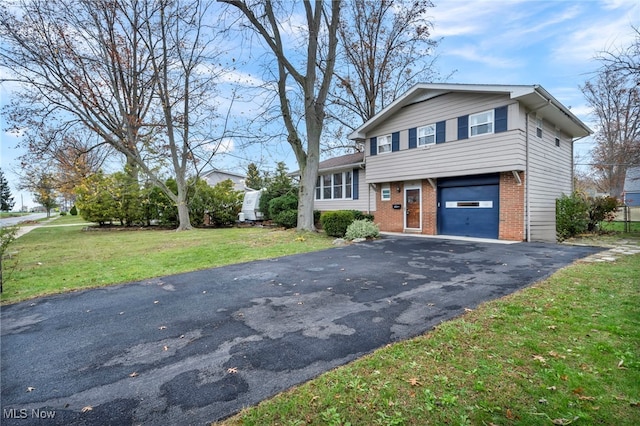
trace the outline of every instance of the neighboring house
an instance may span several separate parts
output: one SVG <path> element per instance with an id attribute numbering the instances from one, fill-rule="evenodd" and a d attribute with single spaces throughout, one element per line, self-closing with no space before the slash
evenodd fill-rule
<path id="1" fill-rule="evenodd" d="M 234 184 L 234 190 L 241 191 L 245 191 L 248 189 L 245 185 L 246 176 L 245 175 L 221 170 L 217 169 L 213 169 L 208 171 L 201 174 L 200 178 L 206 181 L 210 186 L 214 186 L 219 183 L 228 179 L 230 179 Z"/>
<path id="2" fill-rule="evenodd" d="M 366 145 L 362 161 L 356 153 L 347 159 L 343 157 L 322 162 L 316 192 L 316 206 L 317 210 L 356 209 L 372 213 L 383 231 L 479 237 L 519 241 L 556 241 L 555 200 L 563 194 L 571 194 L 573 185 L 573 140 L 590 134 L 591 130 L 543 88 L 536 85 L 417 84 L 353 132 L 348 138 Z M 346 192 L 351 178 L 351 196 Z"/>
<path id="3" fill-rule="evenodd" d="M 634 167 L 627 169 L 624 185 L 623 196 L 623 201 L 625 205 L 629 206 L 636 207 L 640 206 L 640 167 Z"/>

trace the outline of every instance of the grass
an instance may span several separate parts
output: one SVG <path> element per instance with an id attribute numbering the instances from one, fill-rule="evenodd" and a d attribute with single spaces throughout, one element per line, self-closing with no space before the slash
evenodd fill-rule
<path id="1" fill-rule="evenodd" d="M 600 225 L 600 229 L 604 232 L 625 232 L 625 223 L 618 221 L 613 221 L 611 222 L 602 222 Z M 640 233 L 640 222 L 636 221 L 629 222 L 630 231 L 633 233 Z"/>
<path id="2" fill-rule="evenodd" d="M 86 288 L 140 280 L 149 278 L 243 262 L 319 250 L 330 247 L 332 240 L 321 234 L 258 228 L 198 229 L 188 232 L 178 232 L 166 230 L 83 231 L 87 224 L 77 217 L 63 216 L 46 225 L 37 228 L 13 242 L 6 251 L 11 255 L 3 261 L 4 280 L 1 298 L 3 303 L 12 303 L 39 296 Z"/>
<path id="3" fill-rule="evenodd" d="M 545 281 L 501 299 L 489 302 L 455 320 L 443 323 L 423 336 L 388 346 L 251 408 L 221 423 L 225 425 L 442 425 L 529 425 L 574 424 L 640 425 L 640 255 L 624 256 L 614 263 L 577 263 L 558 272 Z"/>

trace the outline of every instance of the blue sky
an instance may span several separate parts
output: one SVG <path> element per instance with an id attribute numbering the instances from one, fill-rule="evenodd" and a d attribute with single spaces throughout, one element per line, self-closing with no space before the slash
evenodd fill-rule
<path id="1" fill-rule="evenodd" d="M 579 85 L 592 76 L 599 64 L 593 59 L 599 52 L 629 45 L 634 37 L 631 25 L 640 26 L 640 0 L 634 0 L 443 0 L 433 0 L 436 6 L 428 11 L 434 24 L 433 37 L 442 39 L 436 52 L 438 56 L 436 64 L 442 75 L 453 73 L 447 81 L 453 83 L 514 84 L 540 84 L 592 128 L 595 127 Z M 248 161 L 258 161 L 267 151 L 269 158 L 285 160 L 292 170 L 296 168 L 293 154 L 284 146 L 242 152 L 234 141 L 228 141 L 229 155 L 221 155 L 215 165 L 220 168 L 234 170 L 243 169 Z M 20 195 L 15 186 L 17 179 L 10 169 L 17 167 L 15 158 L 21 153 L 16 147 L 17 138 L 4 132 L 4 120 L 0 120 L 2 126 L 0 164 L 9 182 L 16 201 L 20 205 Z M 591 147 L 590 139 L 585 139 L 576 144 L 577 154 L 585 155 Z M 10 101 L 11 93 L 0 85 L 0 103 L 4 104 Z M 22 193 L 25 205 L 33 206 L 30 193 Z M 248 69 L 237 71 L 248 73 Z"/>

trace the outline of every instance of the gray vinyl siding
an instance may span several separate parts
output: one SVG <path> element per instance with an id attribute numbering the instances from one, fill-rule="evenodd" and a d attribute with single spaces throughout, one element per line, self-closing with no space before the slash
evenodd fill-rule
<path id="1" fill-rule="evenodd" d="M 544 120 L 543 139 L 538 138 L 536 134 L 536 117 L 533 113 L 529 118 L 529 174 L 528 179 L 531 214 L 530 219 L 530 233 L 531 241 L 556 241 L 555 200 L 564 194 L 570 194 L 572 190 L 572 142 L 566 135 L 560 134 L 560 147 L 556 147 L 555 142 L 556 135 L 555 126 Z"/>
<path id="2" fill-rule="evenodd" d="M 423 126 L 436 123 L 447 119 L 447 130 L 446 141 L 457 139 L 457 126 L 453 131 L 457 117 L 481 112 L 512 103 L 507 95 L 498 95 L 467 93 L 450 93 L 429 100 L 406 106 L 391 118 L 369 132 L 366 137 L 368 145 L 370 137 L 387 135 L 400 130 L 401 136 L 400 150 L 408 148 L 408 136 L 406 132 L 410 128 Z M 454 120 L 453 125 L 448 121 Z M 512 114 L 511 107 L 508 114 Z M 369 147 L 365 152 L 369 153 Z M 514 110 L 514 115 L 518 113 Z"/>
<path id="3" fill-rule="evenodd" d="M 519 129 L 495 134 L 484 135 L 463 140 L 448 142 L 441 144 L 367 157 L 366 181 L 371 183 L 395 181 L 481 174 L 525 169 L 526 161 L 524 132 Z"/>
<path id="4" fill-rule="evenodd" d="M 369 189 L 369 184 L 366 182 L 364 170 L 361 170 L 358 185 L 359 198 L 356 200 L 351 199 L 323 200 L 314 200 L 314 209 L 321 211 L 350 210 L 359 210 L 365 212 L 375 210 L 375 193 Z M 336 173 L 341 172 L 338 169 Z M 347 172 L 348 169 L 342 170 Z"/>

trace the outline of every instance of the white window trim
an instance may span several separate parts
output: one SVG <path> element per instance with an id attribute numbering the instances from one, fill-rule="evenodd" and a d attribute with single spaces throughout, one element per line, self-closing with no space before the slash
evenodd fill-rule
<path id="1" fill-rule="evenodd" d="M 495 110 L 492 109 L 474 114 L 469 115 L 468 124 L 468 133 L 469 137 L 475 137 L 489 134 L 493 134 L 495 131 Z M 488 132 L 476 134 L 474 136 L 472 129 L 476 127 L 487 125 L 487 124 L 491 124 L 491 128 Z M 473 124 L 473 118 L 479 116 L 484 115 L 488 115 L 490 120 L 482 122 Z"/>
<path id="2" fill-rule="evenodd" d="M 381 201 L 390 201 L 391 199 L 391 190 L 390 185 L 388 182 L 387 184 L 383 184 L 379 187 L 381 188 L 380 193 Z"/>
<path id="3" fill-rule="evenodd" d="M 436 124 L 432 124 L 425 126 L 417 128 L 417 146 L 423 146 L 432 145 L 436 143 Z M 431 142 L 421 142 L 421 138 L 427 138 L 431 136 L 433 138 Z M 421 135 L 421 132 L 425 133 Z"/>
<path id="4" fill-rule="evenodd" d="M 389 135 L 381 136 L 377 138 L 377 153 L 380 154 L 384 154 L 392 152 L 392 137 L 389 133 Z M 388 147 L 387 149 L 383 150 L 380 149 L 383 147 Z M 382 141 L 386 141 L 383 144 Z"/>
<path id="5" fill-rule="evenodd" d="M 542 118 L 541 117 L 537 117 L 536 120 L 536 134 L 538 138 L 543 138 L 544 130 L 544 123 Z"/>
<path id="6" fill-rule="evenodd" d="M 353 200 L 353 173 L 350 169 L 342 172 L 335 172 L 320 174 L 318 175 L 317 184 L 314 189 L 315 191 L 315 200 L 321 201 L 326 200 L 326 201 L 333 200 Z M 342 174 L 342 198 L 333 198 L 335 184 L 334 183 L 334 174 Z M 331 189 L 331 198 L 325 198 L 324 193 L 326 188 L 324 184 L 324 176 L 331 176 L 331 183 L 329 188 Z M 351 196 L 346 198 L 347 188 L 349 185 L 351 188 Z M 349 183 L 347 183 L 347 174 L 351 173 L 351 178 Z M 320 190 L 320 197 L 317 197 L 318 193 L 318 187 Z"/>

